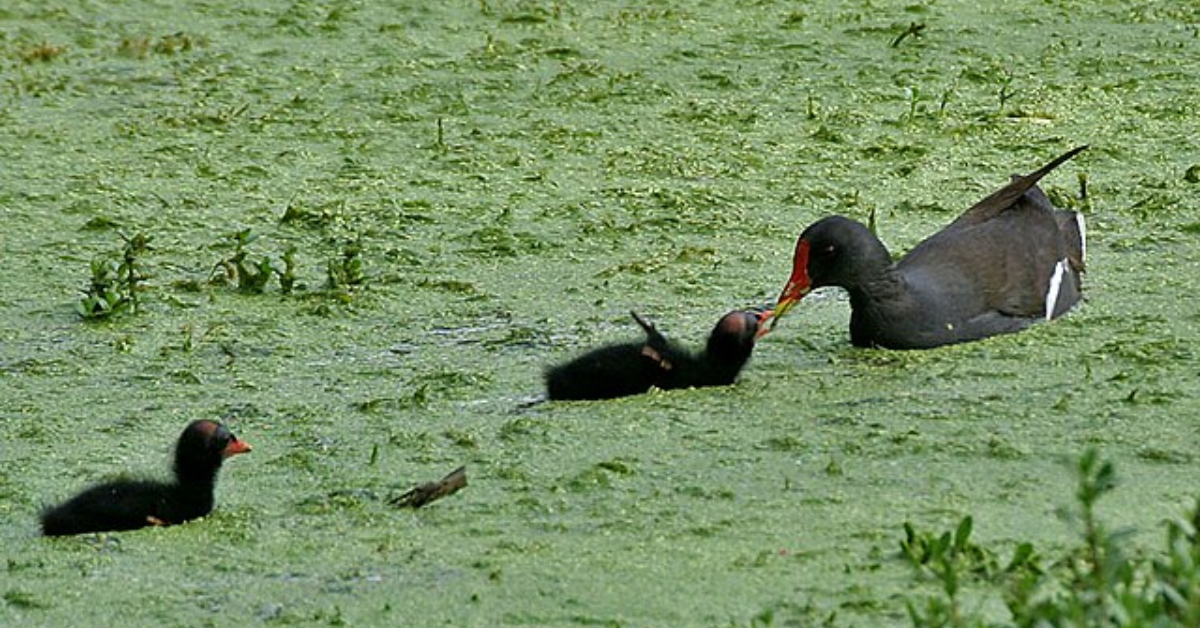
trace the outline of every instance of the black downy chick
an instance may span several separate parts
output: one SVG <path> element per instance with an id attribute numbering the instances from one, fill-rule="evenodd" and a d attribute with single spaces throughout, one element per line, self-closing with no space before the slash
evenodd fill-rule
<path id="1" fill-rule="evenodd" d="M 152 480 L 120 480 L 99 484 L 86 489 L 64 503 L 45 509 L 41 515 L 42 532 L 47 536 L 71 535 L 92 532 L 128 530 L 154 525 L 172 525 L 207 515 L 213 508 L 215 483 L 219 469 L 227 457 L 251 451 L 251 446 L 235 436 L 222 424 L 209 420 L 197 420 L 188 425 L 179 438 L 176 447 L 174 465 L 175 481 L 167 482 Z"/>
<path id="2" fill-rule="evenodd" d="M 704 350 L 698 354 L 665 338 L 653 325 L 634 312 L 630 314 L 647 335 L 643 342 L 615 344 L 597 348 L 570 361 L 548 369 L 545 376 L 549 400 L 586 400 L 607 399 L 643 393 L 654 387 L 662 389 L 728 385 L 733 382 L 750 357 L 762 322 L 770 316 L 770 311 L 737 310 L 723 316 L 711 333 Z"/>

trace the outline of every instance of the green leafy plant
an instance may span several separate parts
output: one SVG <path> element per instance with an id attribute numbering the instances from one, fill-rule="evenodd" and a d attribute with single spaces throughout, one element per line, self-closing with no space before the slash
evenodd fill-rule
<path id="1" fill-rule="evenodd" d="M 228 237 L 233 244 L 233 252 L 215 264 L 210 277 L 210 283 L 235 286 L 239 292 L 258 294 L 264 293 L 272 278 L 278 276 L 281 290 L 285 294 L 290 294 L 296 286 L 296 246 L 289 247 L 282 256 L 283 269 L 278 269 L 269 256 L 263 255 L 255 261 L 248 252 L 248 247 L 259 238 L 248 228 L 232 233 Z"/>
<path id="2" fill-rule="evenodd" d="M 1006 72 L 1001 83 L 1000 89 L 998 93 L 999 105 L 999 113 L 1003 114 L 1007 104 L 1018 91 L 1013 87 L 1014 77 L 1011 73 Z"/>
<path id="3" fill-rule="evenodd" d="M 905 537 L 901 542 L 901 555 L 922 574 L 933 577 L 942 587 L 943 597 L 932 597 L 925 600 L 924 605 L 919 605 L 910 600 L 905 608 L 914 625 L 920 627 L 971 627 L 984 625 L 978 619 L 963 611 L 961 598 L 962 582 L 967 579 L 986 583 L 995 581 L 1000 575 L 1037 569 L 1032 546 L 1026 542 L 1018 545 L 1008 565 L 1001 570 L 995 553 L 971 541 L 974 523 L 972 516 L 965 516 L 952 533 L 948 531 L 940 534 L 918 532 L 909 522 L 904 523 Z"/>
<path id="4" fill-rule="evenodd" d="M 327 276 L 329 289 L 337 292 L 346 293 L 353 288 L 364 285 L 366 281 L 363 264 L 361 257 L 362 249 L 361 241 L 357 239 L 344 245 L 339 256 L 329 262 L 327 266 Z"/>
<path id="5" fill-rule="evenodd" d="M 1009 565 L 998 571 L 989 551 L 970 542 L 970 517 L 964 518 L 954 533 L 921 534 L 905 523 L 905 538 L 901 543 L 901 555 L 923 573 L 932 574 L 942 585 L 941 593 L 918 602 L 908 601 L 908 615 L 915 628 L 1014 626 L 1018 628 L 1194 628 L 1200 625 L 1200 502 L 1193 504 L 1186 516 L 1168 521 L 1164 554 L 1151 558 L 1130 556 L 1123 547 L 1131 532 L 1124 530 L 1110 531 L 1096 515 L 1096 504 L 1117 487 L 1117 478 L 1113 463 L 1102 460 L 1096 450 L 1088 450 L 1078 459 L 1077 509 L 1066 514 L 1079 528 L 1083 543 L 1062 558 L 1044 566 L 1030 543 L 1019 544 Z M 961 575 L 975 575 L 975 583 L 1001 592 L 1011 617 L 1007 623 L 990 622 L 961 608 Z"/>
<path id="6" fill-rule="evenodd" d="M 1132 533 L 1127 530 L 1109 531 L 1096 516 L 1096 503 L 1116 487 L 1116 472 L 1111 462 L 1102 461 L 1095 450 L 1089 450 L 1080 457 L 1077 469 L 1079 481 L 1076 493 L 1078 511 L 1068 515 L 1080 525 L 1084 544 L 1071 553 L 1040 578 L 1034 579 L 1027 575 L 1012 582 L 1006 601 L 1018 627 L 1027 628 L 1086 626 L 1090 628 L 1157 626 L 1168 627 L 1197 625 L 1176 622 L 1165 610 L 1160 590 L 1163 576 L 1194 579 L 1198 576 L 1195 563 L 1188 569 L 1155 574 L 1152 562 L 1130 558 L 1123 550 L 1123 543 Z M 1192 617 L 1200 613 L 1200 598 L 1193 596 L 1190 602 Z M 1190 544 L 1195 551 L 1194 533 Z"/>
<path id="7" fill-rule="evenodd" d="M 119 259 L 104 258 L 93 260 L 91 264 L 91 281 L 83 297 L 77 304 L 77 311 L 83 319 L 92 320 L 108 319 L 124 312 L 136 312 L 139 306 L 138 294 L 145 289 L 144 281 L 150 277 L 142 271 L 142 258 L 151 248 L 149 244 L 151 237 L 138 233 L 131 237 L 120 234 L 125 243 Z"/>
<path id="8" fill-rule="evenodd" d="M 1158 585 L 1162 613 L 1180 625 L 1189 626 L 1200 626 L 1200 535 L 1200 501 L 1196 501 L 1188 515 L 1168 521 L 1166 538 L 1167 550 L 1163 556 L 1155 560 L 1153 566 L 1153 578 Z"/>
<path id="9" fill-rule="evenodd" d="M 288 248 L 281 257 L 285 268 L 279 272 L 279 280 L 282 294 L 291 294 L 294 290 L 296 283 L 296 262 L 295 255 L 298 249 L 293 245 Z"/>

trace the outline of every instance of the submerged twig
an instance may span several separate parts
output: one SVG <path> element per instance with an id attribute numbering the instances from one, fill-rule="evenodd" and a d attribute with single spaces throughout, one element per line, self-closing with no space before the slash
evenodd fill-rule
<path id="1" fill-rule="evenodd" d="M 453 494 L 467 486 L 466 466 L 456 469 L 439 481 L 427 483 L 414 488 L 399 496 L 389 501 L 393 505 L 399 507 L 419 508 L 429 503 Z"/>

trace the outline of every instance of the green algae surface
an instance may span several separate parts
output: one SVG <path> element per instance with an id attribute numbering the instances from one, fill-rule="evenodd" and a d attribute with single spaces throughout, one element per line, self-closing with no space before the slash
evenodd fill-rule
<path id="1" fill-rule="evenodd" d="M 980 542 L 1065 544 L 1077 530 L 1054 515 L 1072 496 L 1070 460 L 1092 445 L 1118 464 L 1122 483 L 1101 514 L 1148 547 L 1200 484 L 1197 339 L 1200 334 L 1200 122 L 1200 10 L 1188 2 L 695 2 L 294 2 L 96 3 L 16 0 L 0 6 L 0 426 L 0 625 L 607 626 L 908 625 L 903 602 L 926 587 L 897 556 L 904 521 L 941 530 L 971 513 Z M 543 367 L 598 344 L 637 337 L 627 312 L 636 308 L 672 337 L 699 342 L 724 311 L 771 301 L 787 278 L 795 235 L 829 212 L 875 220 L 894 253 L 907 249 L 1003 182 L 1083 142 L 1092 147 L 1043 182 L 1055 203 L 1085 212 L 1091 229 L 1085 303 L 1062 320 L 1015 335 L 915 354 L 850 348 L 847 303 L 837 292 L 811 296 L 762 343 L 738 385 L 593 403 L 535 403 Z M 90 482 L 122 473 L 166 474 L 172 441 L 190 419 L 220 418 L 256 448 L 225 465 L 213 515 L 183 526 L 53 540 L 38 536 L 37 511 Z M 76 312 L 95 260 L 116 259 L 134 233 L 151 237 L 137 309 L 92 322 Z M 395 510 L 386 500 L 465 463 L 471 486 L 421 510 Z M 290 284 L 241 285 L 225 271 L 245 230 L 245 260 L 281 269 L 291 256 Z M 979 606 L 1003 622 L 1003 604 L 985 596 Z"/>

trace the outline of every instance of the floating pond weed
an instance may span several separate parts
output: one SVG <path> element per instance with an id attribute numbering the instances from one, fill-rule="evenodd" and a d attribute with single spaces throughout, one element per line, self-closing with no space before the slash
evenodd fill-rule
<path id="1" fill-rule="evenodd" d="M 0 447 L 0 527 L 12 582 L 0 587 L 0 626 L 265 624 L 651 626 L 910 627 L 906 597 L 928 618 L 924 597 L 947 600 L 941 576 L 898 557 L 905 520 L 933 544 L 971 514 L 969 543 L 993 554 L 985 578 L 969 554 L 954 554 L 958 624 L 1035 628 L 1032 610 L 1018 622 L 1005 599 L 1068 596 L 1066 550 L 1083 542 L 1052 510 L 1075 501 L 1073 474 L 1054 460 L 1099 443 L 1120 472 L 1118 488 L 1099 498 L 1098 521 L 1141 531 L 1122 546 L 1162 589 L 1162 625 L 1196 625 L 1193 524 L 1180 504 L 1200 483 L 1195 415 L 1200 160 L 1188 135 L 1200 97 L 1197 3 L 1016 0 L 1005 5 L 927 0 L 836 2 L 599 2 L 492 0 L 457 2 L 42 2 L 0 2 L 0 140 L 9 158 L 0 172 L 4 302 L 0 347 L 6 439 Z M 822 290 L 799 319 L 764 338 L 740 384 L 725 390 L 660 392 L 620 403 L 536 403 L 544 367 L 592 344 L 628 339 L 631 306 L 674 321 L 679 338 L 699 340 L 716 312 L 774 299 L 801 225 L 833 212 L 863 220 L 876 207 L 880 236 L 901 252 L 1022 166 L 1075 141 L 1095 145 L 1077 168 L 1088 175 L 1086 208 L 1073 173 L 1054 177 L 1044 190 L 1056 206 L 1084 208 L 1091 228 L 1085 308 L 1019 336 L 910 356 L 848 346 L 845 294 Z M 262 450 L 222 479 L 214 518 L 169 529 L 50 542 L 33 531 L 40 503 L 127 466 L 165 473 L 163 441 L 187 415 L 230 419 Z M 474 489 L 429 511 L 396 512 L 383 499 L 413 478 L 429 479 L 469 461 Z M 140 260 L 136 315 L 117 289 L 124 234 L 154 236 Z M 243 244 L 246 287 L 215 264 L 235 256 L 239 229 L 258 237 Z M 93 258 L 109 260 L 97 268 L 105 304 L 83 308 Z M 1038 546 L 1027 566 L 1004 572 L 1022 541 Z M 361 236 L 357 286 L 344 246 Z M 999 108 L 1006 73 L 1019 91 Z M 330 262 L 348 272 L 327 289 Z M 915 21 L 928 27 L 890 46 Z"/>

